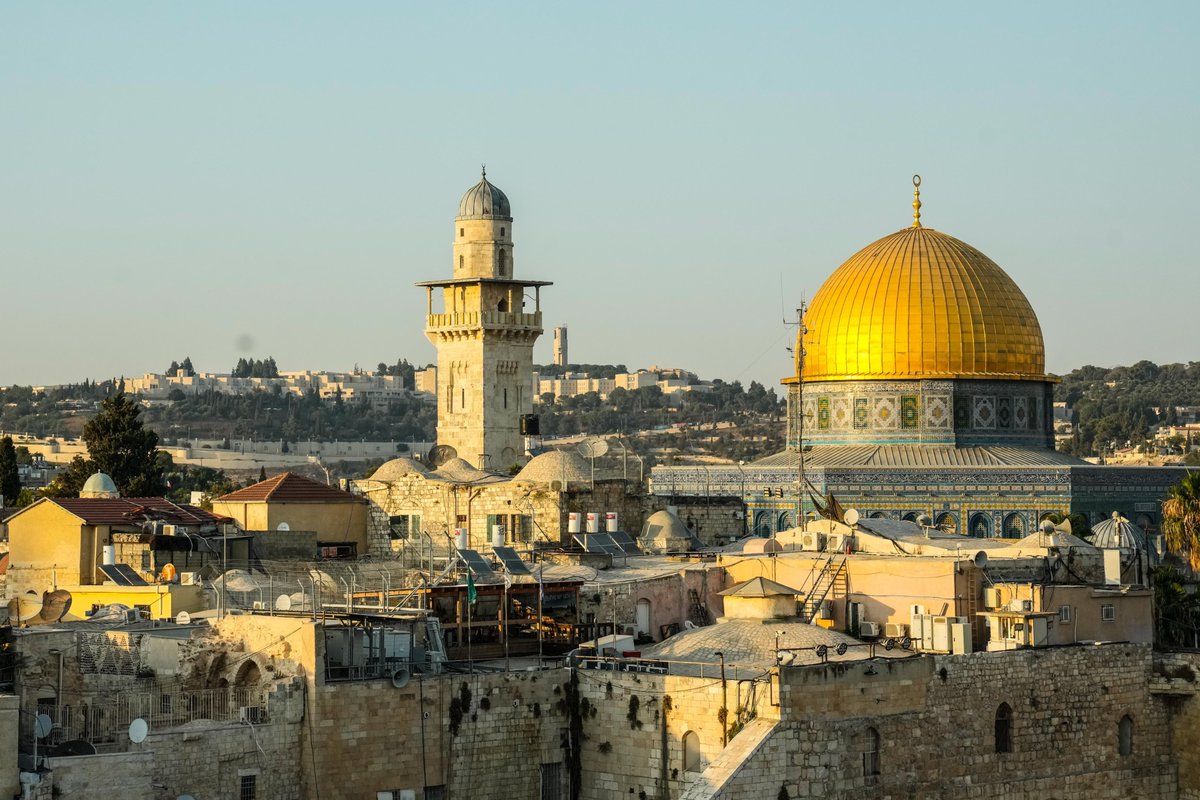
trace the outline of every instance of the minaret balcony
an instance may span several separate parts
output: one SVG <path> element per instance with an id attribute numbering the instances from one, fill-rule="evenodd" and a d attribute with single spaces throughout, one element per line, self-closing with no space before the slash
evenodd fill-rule
<path id="1" fill-rule="evenodd" d="M 528 313 L 492 311 L 455 313 L 433 314 L 427 316 L 426 329 L 431 332 L 445 332 L 475 330 L 542 331 L 542 316 L 540 312 Z"/>

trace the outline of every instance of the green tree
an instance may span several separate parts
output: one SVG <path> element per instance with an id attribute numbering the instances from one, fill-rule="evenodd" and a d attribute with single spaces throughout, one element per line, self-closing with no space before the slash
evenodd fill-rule
<path id="1" fill-rule="evenodd" d="M 47 490 L 47 494 L 54 496 L 77 495 L 88 477 L 96 472 L 103 472 L 111 477 L 122 496 L 132 497 L 161 496 L 164 492 L 164 462 L 158 458 L 158 437 L 154 432 L 145 428 L 140 418 L 141 406 L 122 391 L 102 401 L 99 414 L 84 426 L 82 437 L 88 449 L 89 459 L 77 456 Z"/>
<path id="2" fill-rule="evenodd" d="M 1193 472 L 1184 476 L 1179 483 L 1170 488 L 1167 500 L 1162 503 L 1162 527 L 1168 548 L 1187 562 L 1193 570 L 1200 570 L 1200 472 Z"/>
<path id="3" fill-rule="evenodd" d="M 14 505 L 17 501 L 21 491 L 16 451 L 11 437 L 6 436 L 0 439 L 0 493 L 3 497 L 1 505 Z"/>

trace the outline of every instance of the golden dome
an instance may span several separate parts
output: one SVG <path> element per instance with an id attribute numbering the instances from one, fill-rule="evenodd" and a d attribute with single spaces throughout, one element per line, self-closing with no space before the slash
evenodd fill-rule
<path id="1" fill-rule="evenodd" d="M 826 280 L 811 302 L 805 318 L 803 378 L 805 382 L 868 379 L 979 379 L 1046 380 L 1043 337 L 1035 313 L 1016 283 L 991 259 L 966 243 L 932 229 L 921 227 L 918 219 L 914 226 L 884 237 L 853 255 Z"/>

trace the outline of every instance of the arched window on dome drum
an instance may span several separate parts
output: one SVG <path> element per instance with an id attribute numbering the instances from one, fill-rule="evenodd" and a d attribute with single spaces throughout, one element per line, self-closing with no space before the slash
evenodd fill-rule
<path id="1" fill-rule="evenodd" d="M 1026 523 L 1024 517 L 1016 513 L 1010 513 L 1004 517 L 1003 524 L 1003 537 L 1015 539 L 1023 538 L 1026 534 Z"/>
<path id="2" fill-rule="evenodd" d="M 968 535 L 978 538 L 990 538 L 992 535 L 992 520 L 987 514 L 977 513 L 971 516 L 968 528 Z"/>
<path id="3" fill-rule="evenodd" d="M 994 740 L 996 753 L 1013 753 L 1012 727 L 1013 719 L 1011 707 L 1006 703 L 1001 703 L 996 712 L 995 719 L 995 735 Z"/>
<path id="4" fill-rule="evenodd" d="M 881 511 L 872 512 L 869 516 L 869 518 L 874 519 L 883 519 L 887 518 L 887 514 Z"/>
<path id="5" fill-rule="evenodd" d="M 905 521 L 916 522 L 919 516 L 917 512 L 908 512 L 904 514 L 901 519 Z"/>
<path id="6" fill-rule="evenodd" d="M 863 733 L 861 742 L 862 750 L 862 761 L 864 782 L 869 786 L 873 786 L 878 783 L 880 772 L 880 736 L 876 728 L 870 727 Z"/>
<path id="7" fill-rule="evenodd" d="M 700 741 L 697 735 L 693 730 L 685 733 L 682 740 L 683 750 L 683 761 L 684 771 L 689 772 L 699 772 L 701 768 Z"/>
<path id="8" fill-rule="evenodd" d="M 785 511 L 778 514 L 776 530 L 778 532 L 786 531 L 795 526 L 794 519 L 794 513 L 789 511 Z"/>
<path id="9" fill-rule="evenodd" d="M 1118 727 L 1118 746 L 1120 756 L 1125 757 L 1131 756 L 1133 752 L 1133 719 L 1127 714 L 1120 719 Z"/>
<path id="10" fill-rule="evenodd" d="M 935 527 L 947 533 L 955 533 L 958 528 L 958 522 L 954 515 L 948 512 L 944 512 L 937 515 L 934 520 Z"/>
<path id="11" fill-rule="evenodd" d="M 770 511 L 756 511 L 754 517 L 754 522 L 753 533 L 757 536 L 768 537 L 772 532 L 772 515 Z"/>

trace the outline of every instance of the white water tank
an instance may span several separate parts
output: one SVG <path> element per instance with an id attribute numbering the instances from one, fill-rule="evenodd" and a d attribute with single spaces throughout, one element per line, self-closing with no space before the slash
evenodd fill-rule
<path id="1" fill-rule="evenodd" d="M 590 534 L 599 532 L 599 514 L 596 512 L 587 512 L 586 516 L 587 532 Z"/>
<path id="2" fill-rule="evenodd" d="M 605 531 L 610 533 L 620 531 L 618 512 L 605 512 Z"/>
<path id="3" fill-rule="evenodd" d="M 568 534 L 579 534 L 581 531 L 581 519 L 582 515 L 578 512 L 570 512 L 568 515 Z"/>
<path id="4" fill-rule="evenodd" d="M 464 528 L 454 528 L 455 547 L 460 550 L 469 549 L 470 543 L 468 529 Z"/>
<path id="5" fill-rule="evenodd" d="M 497 523 L 498 524 L 493 524 L 491 532 L 493 547 L 502 547 L 505 543 L 505 529 L 503 524 Z"/>
<path id="6" fill-rule="evenodd" d="M 103 545 L 102 562 L 105 565 L 114 565 L 116 562 L 115 550 L 117 549 L 112 545 Z"/>

